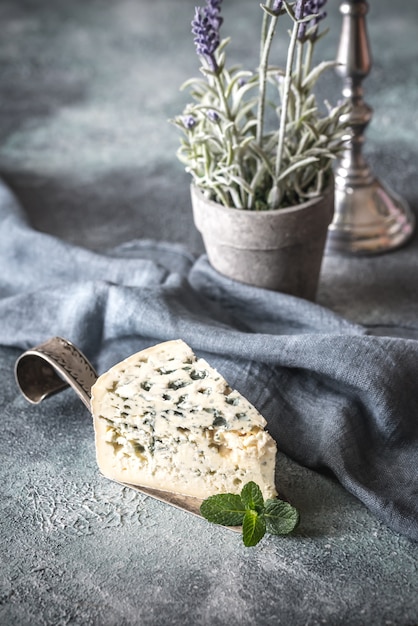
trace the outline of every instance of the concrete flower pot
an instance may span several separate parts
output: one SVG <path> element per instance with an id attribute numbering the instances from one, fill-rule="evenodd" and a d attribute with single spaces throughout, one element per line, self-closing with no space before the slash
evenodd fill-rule
<path id="1" fill-rule="evenodd" d="M 207 199 L 198 187 L 192 185 L 191 192 L 194 221 L 203 238 L 204 243 L 211 265 L 223 275 L 244 283 L 289 294 L 310 300 L 315 300 L 328 228 L 333 216 L 334 208 L 334 188 L 332 184 L 324 195 L 294 207 L 262 212 L 228 208 Z"/>

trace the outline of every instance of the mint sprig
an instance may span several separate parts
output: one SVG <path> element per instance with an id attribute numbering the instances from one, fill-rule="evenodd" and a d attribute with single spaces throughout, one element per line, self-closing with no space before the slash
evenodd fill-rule
<path id="1" fill-rule="evenodd" d="M 264 500 L 260 487 L 255 482 L 251 481 L 243 487 L 240 495 L 227 493 L 210 496 L 202 502 L 200 509 L 202 516 L 210 522 L 227 526 L 242 526 L 243 544 L 247 547 L 256 546 L 267 532 L 274 535 L 285 535 L 291 533 L 299 523 L 299 513 L 291 504 L 278 498 Z"/>

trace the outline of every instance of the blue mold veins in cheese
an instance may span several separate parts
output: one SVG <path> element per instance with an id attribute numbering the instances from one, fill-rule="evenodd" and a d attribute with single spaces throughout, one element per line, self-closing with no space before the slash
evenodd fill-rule
<path id="1" fill-rule="evenodd" d="M 265 498 L 277 496 L 274 481 L 276 444 L 265 429 L 266 421 L 256 409 L 240 394 L 230 388 L 224 378 L 204 360 L 196 357 L 189 346 L 180 339 L 162 343 L 135 354 L 116 365 L 99 377 L 92 389 L 92 409 L 95 431 L 97 462 L 102 473 L 113 480 L 203 498 L 218 493 L 239 493 L 246 482 L 255 481 L 260 487 Z"/>

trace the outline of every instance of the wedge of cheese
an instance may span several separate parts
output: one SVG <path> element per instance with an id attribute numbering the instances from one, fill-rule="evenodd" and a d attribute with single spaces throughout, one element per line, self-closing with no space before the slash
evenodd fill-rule
<path id="1" fill-rule="evenodd" d="M 92 389 L 91 403 L 94 422 L 97 459 L 100 470 L 107 477 L 117 481 L 202 498 L 218 493 L 239 493 L 246 482 L 255 481 L 260 487 L 265 498 L 277 496 L 274 480 L 276 444 L 265 429 L 266 421 L 256 409 L 241 395 L 230 388 L 224 378 L 204 360 L 196 357 L 188 345 L 181 340 L 173 340 L 148 348 L 122 361 L 98 378 Z"/>

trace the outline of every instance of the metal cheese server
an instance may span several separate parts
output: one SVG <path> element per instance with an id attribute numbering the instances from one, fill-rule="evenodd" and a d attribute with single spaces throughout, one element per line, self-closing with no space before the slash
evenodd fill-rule
<path id="1" fill-rule="evenodd" d="M 73 388 L 85 405 L 91 412 L 91 388 L 98 378 L 98 374 L 83 353 L 69 341 L 60 337 L 53 337 L 42 344 L 24 352 L 17 360 L 15 366 L 15 375 L 18 386 L 27 400 L 33 404 L 38 404 L 47 397 L 59 392 L 69 386 Z M 197 498 L 126 483 L 119 483 L 153 498 L 201 517 L 200 512 L 201 500 Z"/>

